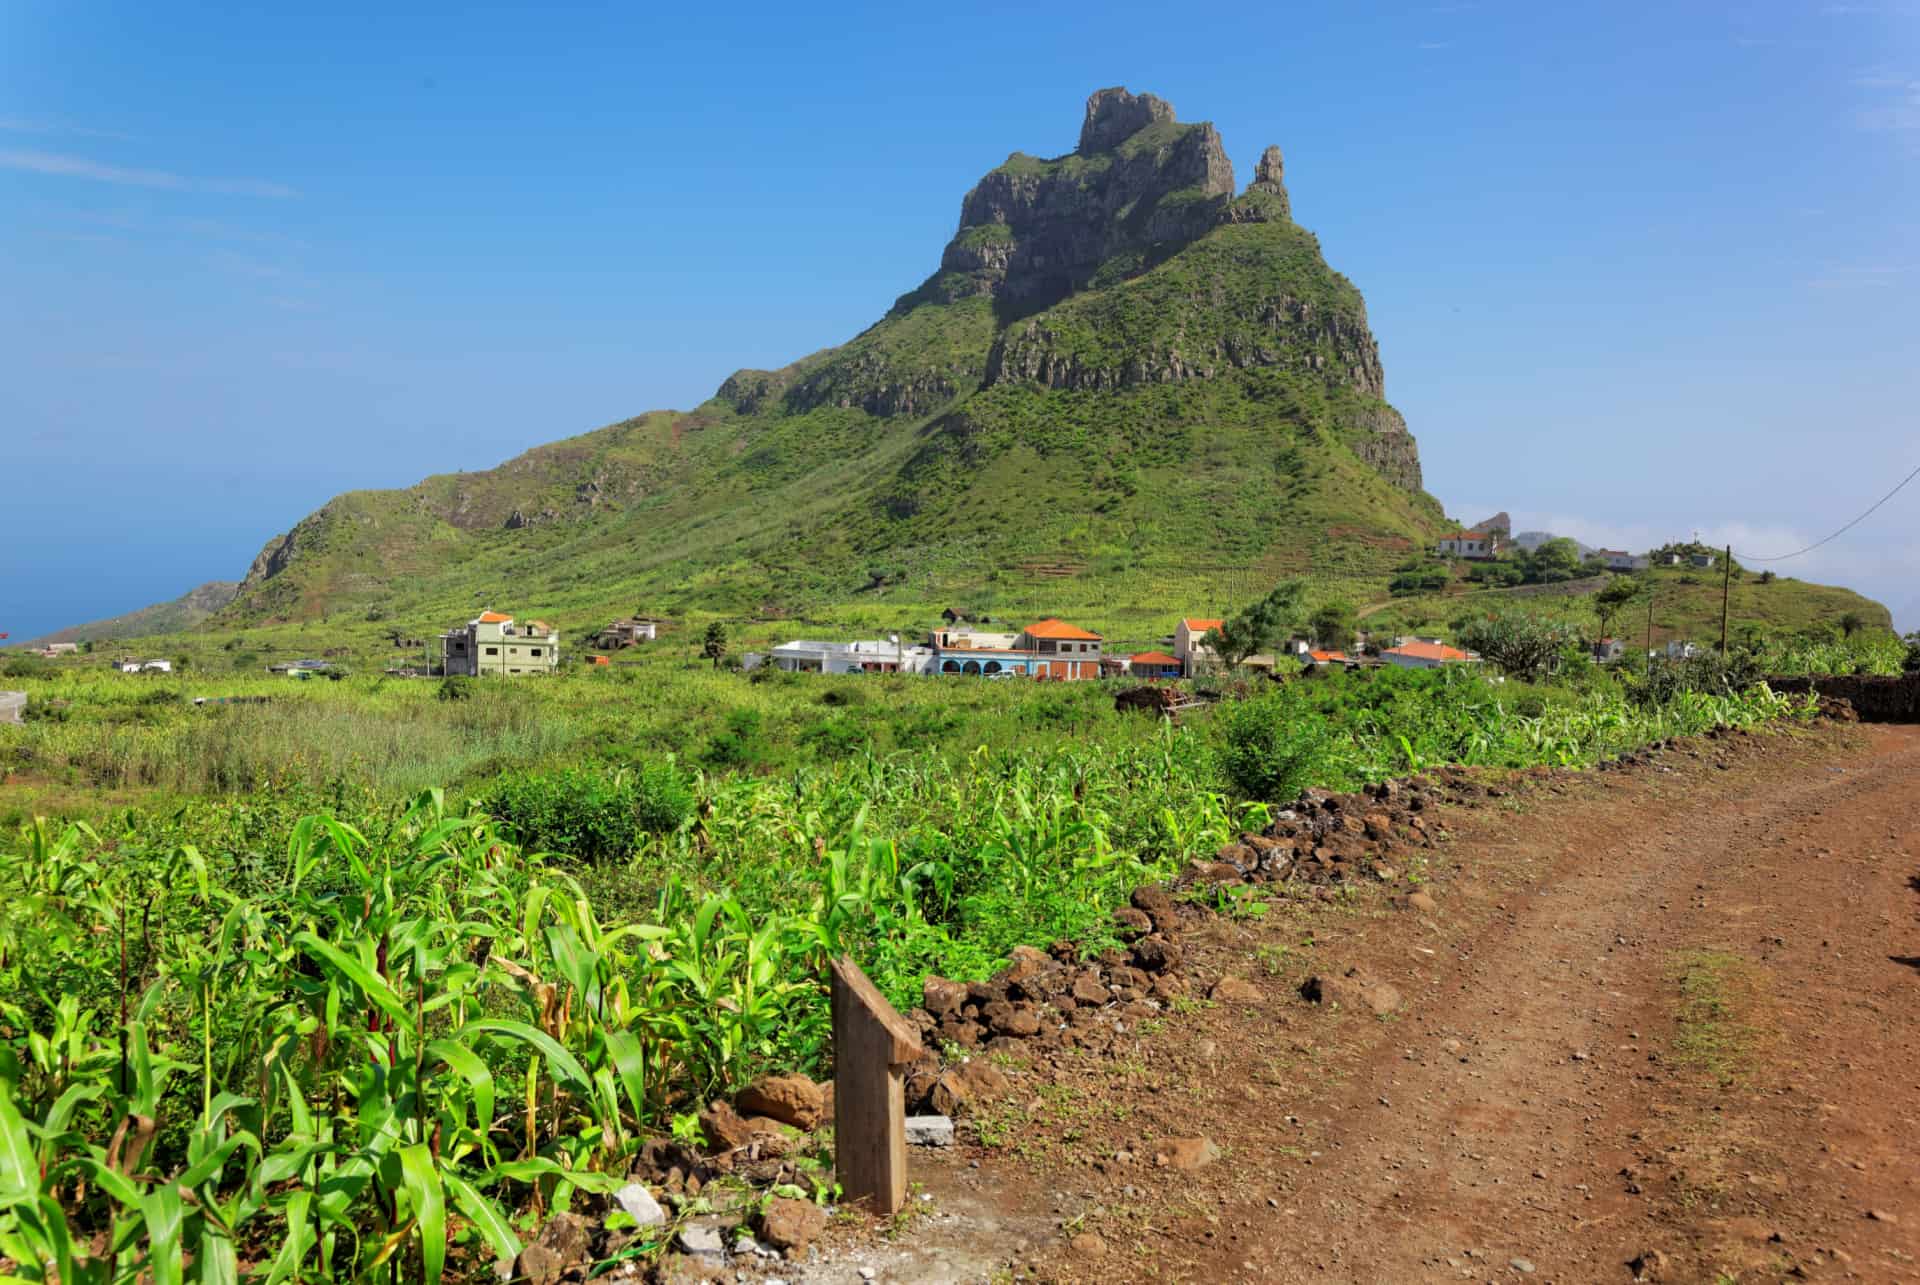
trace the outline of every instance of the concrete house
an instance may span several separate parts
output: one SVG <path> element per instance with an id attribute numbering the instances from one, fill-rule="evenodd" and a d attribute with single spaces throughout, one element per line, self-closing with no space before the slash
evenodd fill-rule
<path id="1" fill-rule="evenodd" d="M 483 676 L 512 676 L 555 673 L 559 667 L 560 635 L 540 620 L 517 626 L 512 616 L 487 610 L 463 627 L 441 634 L 443 672 L 448 675 Z"/>
<path id="2" fill-rule="evenodd" d="M 1102 640 L 1100 635 L 1075 627 L 1053 617 L 1027 626 L 1018 639 L 1019 646 L 1032 651 L 1036 658 L 1034 676 L 1041 678 L 1074 680 L 1099 678 Z"/>
<path id="3" fill-rule="evenodd" d="M 604 650 L 617 650 L 657 639 L 659 620 L 647 617 L 634 617 L 611 622 L 593 639 L 593 645 Z"/>
<path id="4" fill-rule="evenodd" d="M 1476 527 L 1459 530 L 1437 541 L 1433 551 L 1440 556 L 1474 560 L 1498 559 L 1504 548 L 1507 536 L 1507 520 L 1503 514 Z"/>
<path id="5" fill-rule="evenodd" d="M 1468 663 L 1476 659 L 1471 653 L 1430 640 L 1409 639 L 1381 652 L 1381 658 L 1389 664 L 1409 668 L 1438 668 L 1448 664 Z"/>
<path id="6" fill-rule="evenodd" d="M 1145 652 L 1132 655 L 1127 667 L 1127 672 L 1136 677 L 1154 681 L 1177 679 L 1184 675 L 1184 662 L 1178 656 L 1162 652 Z"/>
<path id="7" fill-rule="evenodd" d="M 866 640 L 850 642 L 827 642 L 808 640 L 794 640 L 775 647 L 765 662 L 783 671 L 843 674 L 872 673 L 927 673 L 935 654 L 930 647 L 903 644 L 896 635 L 885 640 Z"/>
<path id="8" fill-rule="evenodd" d="M 1644 555 L 1633 555 L 1624 551 L 1600 549 L 1594 555 L 1602 560 L 1608 571 L 1633 572 L 1646 569 L 1650 560 Z"/>
<path id="9" fill-rule="evenodd" d="M 1626 652 L 1625 642 L 1614 638 L 1606 637 L 1600 639 L 1592 645 L 1592 656 L 1597 663 L 1609 663 L 1623 658 Z"/>
<path id="10" fill-rule="evenodd" d="M 1203 642 L 1205 635 L 1223 623 L 1220 619 L 1198 618 L 1182 618 L 1174 633 L 1173 654 L 1180 660 L 1184 673 L 1190 676 L 1206 665 L 1217 659 L 1213 650 Z"/>
<path id="11" fill-rule="evenodd" d="M 1697 553 L 1689 554 L 1688 560 L 1691 566 L 1703 569 L 1713 567 L 1716 563 L 1717 555 L 1710 553 Z"/>
<path id="12" fill-rule="evenodd" d="M 971 676 L 994 677 L 1006 675 L 1055 680 L 1088 680 L 1102 676 L 1102 637 L 1053 618 L 1031 624 L 1018 635 L 994 634 L 950 628 L 932 631 L 928 639 L 932 662 L 927 672 L 945 676 Z"/>

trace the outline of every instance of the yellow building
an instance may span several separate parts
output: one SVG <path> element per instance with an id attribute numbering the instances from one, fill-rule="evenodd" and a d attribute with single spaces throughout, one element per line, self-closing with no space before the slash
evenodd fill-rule
<path id="1" fill-rule="evenodd" d="M 500 675 L 547 674 L 557 672 L 560 646 L 559 634 L 540 620 L 517 626 L 513 617 L 488 610 L 462 627 L 441 634 L 444 673 L 448 675 Z"/>

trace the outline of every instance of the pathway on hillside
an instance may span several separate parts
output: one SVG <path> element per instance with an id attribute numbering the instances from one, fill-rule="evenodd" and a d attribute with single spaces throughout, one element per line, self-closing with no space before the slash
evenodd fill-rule
<path id="1" fill-rule="evenodd" d="M 1456 594 L 1418 594 L 1400 598 L 1391 598 L 1364 605 L 1356 613 L 1356 619 L 1364 619 L 1387 608 L 1405 604 L 1415 599 L 1430 598 L 1445 604 L 1470 599 L 1476 601 L 1492 596 L 1521 597 L 1565 597 L 1586 596 L 1596 591 L 1612 577 L 1601 575 L 1560 582 L 1469 590 Z"/>

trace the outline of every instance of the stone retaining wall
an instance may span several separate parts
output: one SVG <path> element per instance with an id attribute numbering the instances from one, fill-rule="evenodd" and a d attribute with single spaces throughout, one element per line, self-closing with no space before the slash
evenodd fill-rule
<path id="1" fill-rule="evenodd" d="M 1791 677 L 1769 677 L 1768 684 L 1776 692 L 1795 694 L 1815 693 L 1823 698 L 1848 700 L 1861 721 L 1909 723 L 1920 722 L 1920 673 L 1908 673 L 1897 676 L 1830 675 Z"/>

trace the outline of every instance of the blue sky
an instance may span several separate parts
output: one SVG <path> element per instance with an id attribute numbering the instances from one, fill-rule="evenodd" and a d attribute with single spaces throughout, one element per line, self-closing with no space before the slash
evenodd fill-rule
<path id="1" fill-rule="evenodd" d="M 94 4 L 0 2 L 0 629 L 19 637 L 166 599 L 205 579 L 238 578 L 263 542 L 342 489 L 404 485 L 432 472 L 488 467 L 523 449 L 653 408 L 697 405 L 736 367 L 777 365 L 855 334 L 934 267 L 968 185 L 1012 150 L 1054 155 L 1073 147 L 1085 94 L 1111 83 L 1154 92 L 1220 127 L 1243 183 L 1266 143 L 1283 147 L 1296 214 L 1367 296 L 1393 399 L 1418 435 L 1430 490 L 1468 521 L 1497 509 L 1598 542 L 1639 546 L 1698 531 L 1754 555 L 1791 550 L 1841 524 L 1920 462 L 1920 192 L 1920 2 L 1580 5 L 1524 3 L 845 7 L 831 15 L 803 6 L 486 6 Z M 1920 628 L 1920 484 L 1853 533 L 1783 571 L 1857 585 Z"/>

